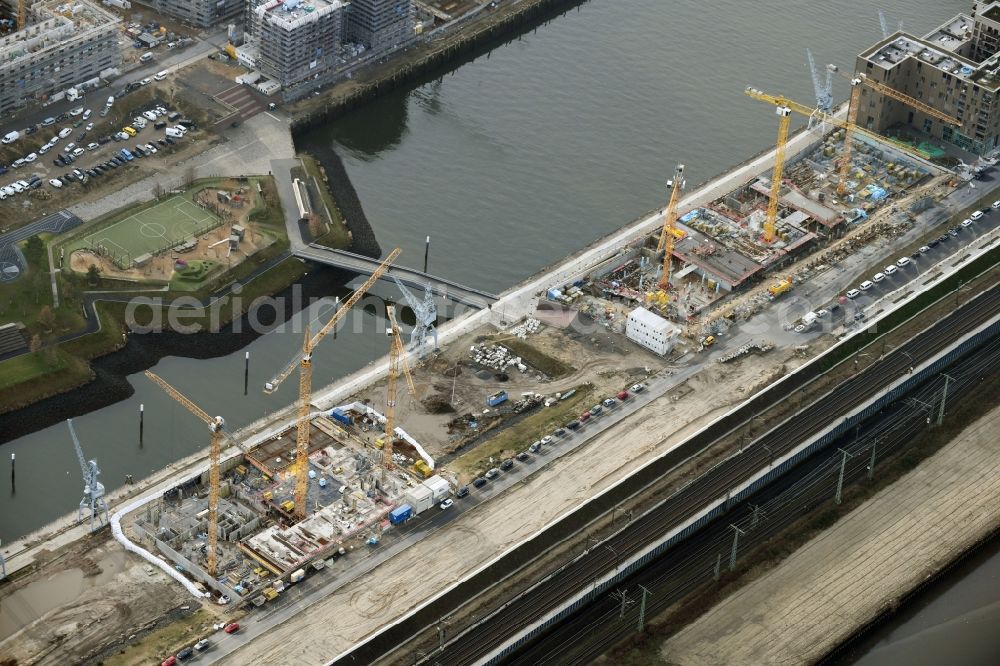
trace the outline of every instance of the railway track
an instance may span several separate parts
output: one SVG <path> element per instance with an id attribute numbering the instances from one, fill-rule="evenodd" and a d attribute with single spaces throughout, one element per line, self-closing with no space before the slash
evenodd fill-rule
<path id="1" fill-rule="evenodd" d="M 797 521 L 807 512 L 832 502 L 840 467 L 839 451 L 818 453 L 800 465 L 794 474 L 787 475 L 664 555 L 659 566 L 651 566 L 621 584 L 620 589 L 630 590 L 631 613 L 621 614 L 619 598 L 603 595 L 571 617 L 567 618 L 502 663 L 522 665 L 589 663 L 637 630 L 638 585 L 650 590 L 646 611 L 647 617 L 654 615 L 698 590 L 711 590 L 714 563 L 719 555 L 727 562 L 733 539 L 731 523 L 745 531 L 740 538 L 740 552 L 752 550 Z M 927 411 L 917 403 L 903 401 L 868 426 L 860 441 L 850 434 L 837 444 L 854 455 L 847 461 L 844 478 L 845 488 L 867 478 L 872 442 L 876 436 L 880 460 L 905 448 L 926 429 Z M 1000 373 L 1000 338 L 994 338 L 978 352 L 947 370 L 953 380 L 948 391 L 951 400 L 957 400 L 975 391 L 982 378 Z M 920 402 L 931 403 L 940 396 L 944 379 L 939 377 L 923 387 L 914 397 Z M 754 507 L 761 507 L 762 519 L 754 520 Z"/>
<path id="2" fill-rule="evenodd" d="M 660 508 L 636 519 L 624 530 L 509 602 L 455 638 L 431 658 L 433 663 L 459 666 L 480 662 L 517 632 L 542 618 L 550 610 L 669 530 L 680 525 L 693 513 L 747 479 L 838 417 L 877 393 L 886 384 L 937 353 L 951 342 L 985 323 L 1000 311 L 1000 285 L 996 285 L 928 329 L 806 407 L 746 447 L 743 454 L 727 459 L 681 489 L 662 504 Z"/>

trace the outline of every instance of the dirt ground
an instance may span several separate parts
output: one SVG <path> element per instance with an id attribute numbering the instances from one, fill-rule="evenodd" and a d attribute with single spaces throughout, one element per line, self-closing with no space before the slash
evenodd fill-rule
<path id="1" fill-rule="evenodd" d="M 147 280 L 168 281 L 174 276 L 176 260 L 182 259 L 186 261 L 201 260 L 224 264 L 227 269 L 237 266 L 254 253 L 273 242 L 272 238 L 259 232 L 258 226 L 247 218 L 256 204 L 257 194 L 252 187 L 246 189 L 247 203 L 241 208 L 215 202 L 212 196 L 217 191 L 235 192 L 240 187 L 236 180 L 229 180 L 198 193 L 201 200 L 214 202 L 225 214 L 221 225 L 198 237 L 197 247 L 189 252 L 181 253 L 174 250 L 157 255 L 145 266 L 124 270 L 115 265 L 110 259 L 85 249 L 74 251 L 70 256 L 70 267 L 75 272 L 86 273 L 90 265 L 96 264 L 104 277 L 132 280 Z M 231 234 L 231 227 L 235 224 L 244 226 L 248 231 L 236 250 L 230 251 L 227 241 Z"/>
<path id="2" fill-rule="evenodd" d="M 638 466 L 680 442 L 729 407 L 739 396 L 727 397 L 715 390 L 721 381 L 748 386 L 762 381 L 777 366 L 796 361 L 780 352 L 766 357 L 751 357 L 731 367 L 714 367 L 688 381 L 684 390 L 653 402 L 640 418 L 618 424 L 575 451 L 547 465 L 512 490 L 462 515 L 448 530 L 436 532 L 358 580 L 345 585 L 320 602 L 237 651 L 230 657 L 230 663 L 254 663 L 270 661 L 286 663 L 322 663 L 329 655 L 339 653 L 364 636 L 475 569 L 483 563 Z M 621 367 L 641 366 L 632 355 L 622 355 Z"/>
<path id="3" fill-rule="evenodd" d="M 463 435 L 475 436 L 475 431 L 448 434 L 448 423 L 461 414 L 481 414 L 486 407 L 485 398 L 502 387 L 514 401 L 527 391 L 549 395 L 588 385 L 596 396 L 610 395 L 668 366 L 669 361 L 633 344 L 622 336 L 603 332 L 592 335 L 584 335 L 552 326 L 544 326 L 521 342 L 571 367 L 571 373 L 553 380 L 529 368 L 525 374 L 511 368 L 508 380 L 500 383 L 489 373 L 484 377 L 469 355 L 470 345 L 487 340 L 502 345 L 511 335 L 496 332 L 492 327 L 482 328 L 450 344 L 440 353 L 432 355 L 411 369 L 417 396 L 411 396 L 401 381 L 397 397 L 396 423 L 419 441 L 437 461 L 446 465 L 455 459 L 454 451 Z M 385 384 L 383 380 L 352 399 L 370 399 L 377 410 L 381 409 L 385 399 Z M 430 413 L 423 403 L 433 396 L 452 405 L 454 412 Z M 490 437 L 485 434 L 469 445 L 481 444 Z M 457 376 L 453 376 L 456 364 L 460 367 Z M 522 448 L 526 448 L 534 440 L 528 440 Z M 548 433 L 539 432 L 535 440 Z M 369 433 L 374 440 L 378 433 Z"/>
<path id="4" fill-rule="evenodd" d="M 79 663 L 109 642 L 142 632 L 182 605 L 191 603 L 191 596 L 159 570 L 128 554 L 104 530 L 99 536 L 82 539 L 52 553 L 48 565 L 0 588 L 0 663 L 12 658 L 19 664 L 56 664 Z"/>
<path id="5" fill-rule="evenodd" d="M 913 471 L 844 518 L 765 575 L 735 593 L 662 645 L 661 656 L 672 665 L 813 663 L 933 573 L 1000 525 L 1000 461 L 995 454 L 996 433 L 1000 427 L 1000 407 L 969 426 L 960 436 Z M 949 659 L 941 653 L 941 664 Z"/>

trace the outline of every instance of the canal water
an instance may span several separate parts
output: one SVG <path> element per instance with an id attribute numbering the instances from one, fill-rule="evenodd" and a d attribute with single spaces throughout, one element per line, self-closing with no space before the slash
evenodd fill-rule
<path id="1" fill-rule="evenodd" d="M 301 148 L 327 160 L 332 149 L 340 154 L 382 248 L 403 247 L 402 264 L 422 266 L 425 236 L 431 236 L 429 272 L 497 293 L 651 209 L 665 205 L 665 182 L 678 162 L 686 164 L 690 187 L 722 172 L 772 144 L 777 130 L 773 109 L 742 94 L 748 84 L 811 104 L 813 91 L 804 49 L 811 48 L 820 67 L 831 61 L 851 72 L 856 54 L 881 36 L 876 7 L 867 0 L 805 1 L 591 0 L 438 77 L 392 93 L 298 140 Z M 106 487 L 119 487 L 126 474 L 142 476 L 207 445 L 207 430 L 138 373 L 125 377 L 136 389 L 130 398 L 77 417 L 75 423 L 87 456 L 98 458 Z M 8 542 L 75 508 L 82 494 L 80 471 L 64 423 L 18 437 L 0 447 L 0 539 Z M 251 352 L 251 391 L 243 396 L 243 349 L 210 359 L 172 355 L 161 359 L 153 369 L 212 414 L 222 414 L 235 429 L 294 399 L 294 380 L 273 396 L 264 396 L 259 388 L 301 345 L 301 332 L 291 327 L 254 338 L 244 349 Z M 335 380 L 385 354 L 385 338 L 374 317 L 358 312 L 347 325 L 361 332 L 327 341 L 316 357 L 316 385 Z M 966 0 L 903 0 L 883 5 L 892 26 L 902 19 L 907 29 L 925 32 L 972 4 Z M 140 447 L 137 436 L 139 403 L 146 404 L 145 439 Z M 17 453 L 17 492 L 10 488 L 8 453 Z M 847 82 L 835 79 L 835 98 L 847 96 Z M 330 309 L 328 303 L 306 309 L 306 319 Z M 191 356 L 198 356 L 203 341 L 193 336 Z M 392 297 L 392 287 L 379 285 L 379 294 Z"/>
<path id="2" fill-rule="evenodd" d="M 900 664 L 911 666 L 994 666 L 1000 662 L 1000 588 L 1000 537 L 995 539 L 922 591 L 895 616 L 848 649 L 833 662 L 839 666 L 882 666 Z"/>

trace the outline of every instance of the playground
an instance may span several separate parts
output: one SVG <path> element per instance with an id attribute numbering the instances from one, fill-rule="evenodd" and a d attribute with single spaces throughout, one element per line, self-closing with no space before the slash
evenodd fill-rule
<path id="1" fill-rule="evenodd" d="M 169 195 L 166 199 L 111 214 L 67 241 L 64 247 L 72 270 L 84 274 L 91 265 L 96 265 L 104 277 L 136 282 L 170 282 L 173 288 L 184 290 L 195 289 L 214 273 L 237 265 L 260 249 L 273 243 L 276 237 L 270 230 L 262 229 L 249 218 L 260 200 L 260 194 L 252 183 L 230 179 L 214 179 L 198 183 L 187 191 Z"/>
<path id="2" fill-rule="evenodd" d="M 174 196 L 151 207 L 133 214 L 93 233 L 82 237 L 80 247 L 110 258 L 120 268 L 130 268 L 137 257 L 147 254 L 155 255 L 182 243 L 193 236 L 203 234 L 220 225 L 223 221 L 217 215 L 182 196 Z"/>

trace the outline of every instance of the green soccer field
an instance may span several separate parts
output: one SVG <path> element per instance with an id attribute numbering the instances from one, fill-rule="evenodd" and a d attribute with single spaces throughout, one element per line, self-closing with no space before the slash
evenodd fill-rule
<path id="1" fill-rule="evenodd" d="M 119 259 L 132 260 L 146 253 L 154 254 L 187 238 L 204 232 L 219 225 L 222 221 L 213 213 L 201 208 L 190 200 L 177 196 L 135 214 L 130 215 L 111 225 L 82 238 L 78 246 L 92 249 L 102 247 Z"/>

